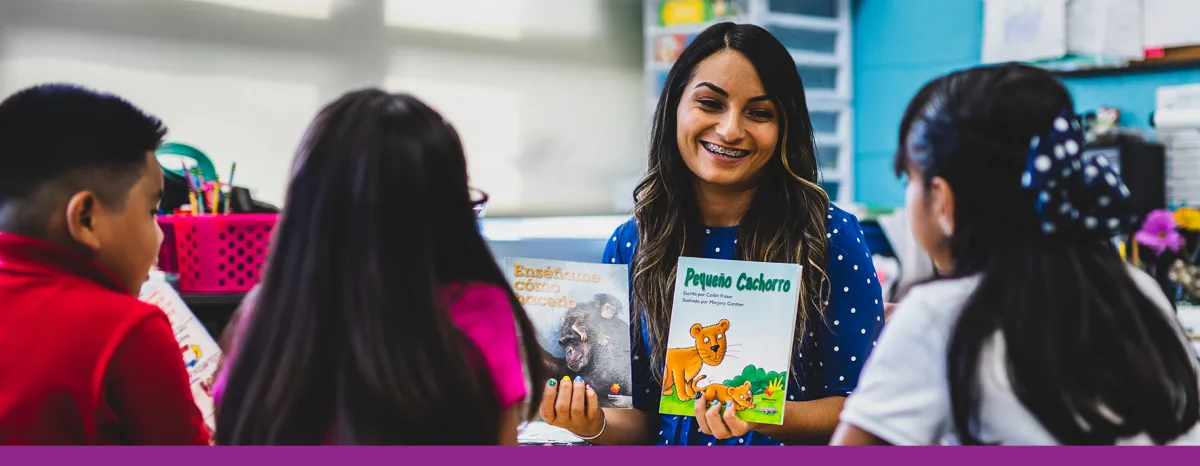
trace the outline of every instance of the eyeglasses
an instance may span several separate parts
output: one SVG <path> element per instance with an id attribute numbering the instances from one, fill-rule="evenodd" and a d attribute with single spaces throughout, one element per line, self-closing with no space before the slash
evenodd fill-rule
<path id="1" fill-rule="evenodd" d="M 486 205 L 489 198 L 488 194 L 481 190 L 474 188 L 468 188 L 472 209 L 474 210 L 476 218 L 481 218 L 485 216 L 486 212 Z"/>

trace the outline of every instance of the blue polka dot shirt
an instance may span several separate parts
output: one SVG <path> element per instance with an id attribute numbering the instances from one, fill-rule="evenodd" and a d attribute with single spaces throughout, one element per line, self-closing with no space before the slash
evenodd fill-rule
<path id="1" fill-rule="evenodd" d="M 831 287 L 824 311 L 825 322 L 818 316 L 810 316 L 806 326 L 809 330 L 793 356 L 792 371 L 797 377 L 789 377 L 788 397 L 790 401 L 805 401 L 836 396 L 848 396 L 856 387 L 860 370 L 875 344 L 883 324 L 882 292 L 864 236 L 856 218 L 836 207 L 831 207 L 827 215 L 829 246 L 826 270 Z M 685 416 L 660 415 L 657 445 L 779 445 L 783 444 L 755 431 L 740 437 L 722 440 L 700 433 L 694 418 Z M 660 390 L 652 372 L 662 373 L 663 367 L 651 368 L 648 356 L 650 349 L 648 334 L 644 331 L 631 334 L 634 408 L 657 413 Z M 603 263 L 630 264 L 638 243 L 637 222 L 631 220 L 616 229 L 603 254 Z M 705 228 L 700 240 L 704 258 L 733 260 L 737 237 L 737 227 Z"/>

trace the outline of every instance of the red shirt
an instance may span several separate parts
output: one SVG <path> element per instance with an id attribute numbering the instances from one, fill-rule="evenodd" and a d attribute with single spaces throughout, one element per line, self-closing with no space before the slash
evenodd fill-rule
<path id="1" fill-rule="evenodd" d="M 167 317 L 158 308 L 141 302 L 94 260 L 41 241 L 0 232 L 0 445 L 208 445 L 209 435 L 191 393 L 189 378 Z"/>

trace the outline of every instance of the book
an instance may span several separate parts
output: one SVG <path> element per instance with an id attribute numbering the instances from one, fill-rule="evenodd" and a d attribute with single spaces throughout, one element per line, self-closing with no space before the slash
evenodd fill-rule
<path id="1" fill-rule="evenodd" d="M 187 369 L 193 397 L 210 432 L 215 429 L 215 410 L 212 389 L 222 352 L 217 343 L 178 294 L 165 279 L 165 274 L 160 271 L 151 271 L 149 280 L 143 284 L 138 299 L 158 307 L 166 314 L 180 348 L 181 362 Z"/>
<path id="2" fill-rule="evenodd" d="M 694 417 L 696 399 L 702 395 L 706 402 L 732 403 L 738 418 L 748 422 L 779 425 L 783 420 L 790 365 L 793 353 L 801 267 L 796 264 L 752 262 L 681 257 L 678 264 L 659 413 Z"/>
<path id="3" fill-rule="evenodd" d="M 524 258 L 504 258 L 505 275 L 535 328 L 543 362 L 550 377 L 556 379 L 580 377 L 597 392 L 599 407 L 632 408 L 628 267 L 623 265 L 585 263 Z"/>

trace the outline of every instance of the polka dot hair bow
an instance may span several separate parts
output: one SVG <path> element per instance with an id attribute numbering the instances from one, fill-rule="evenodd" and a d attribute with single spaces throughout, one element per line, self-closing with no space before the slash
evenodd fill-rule
<path id="1" fill-rule="evenodd" d="M 1036 205 L 1042 221 L 1042 231 L 1047 234 L 1063 234 L 1099 238 L 1109 238 L 1119 234 L 1137 218 L 1128 212 L 1129 191 L 1107 159 L 1103 155 L 1084 156 L 1083 146 L 1084 140 L 1082 129 L 1071 111 L 1065 110 L 1055 119 L 1049 133 L 1032 138 L 1026 168 L 1022 177 L 1022 186 L 1037 193 Z"/>

